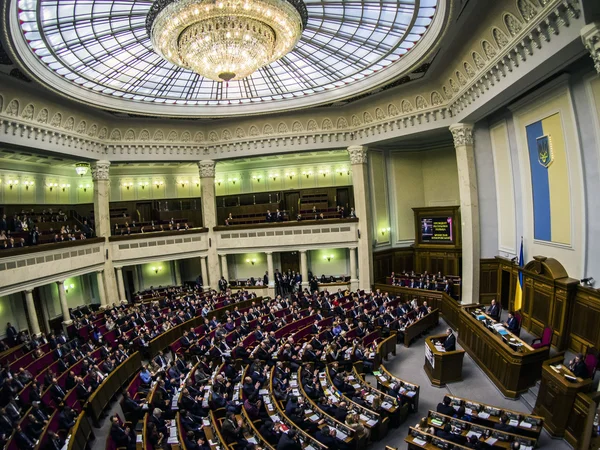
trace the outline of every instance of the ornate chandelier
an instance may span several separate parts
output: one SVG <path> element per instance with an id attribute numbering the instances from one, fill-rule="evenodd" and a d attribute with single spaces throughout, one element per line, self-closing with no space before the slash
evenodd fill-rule
<path id="1" fill-rule="evenodd" d="M 155 51 L 162 57 L 173 64 L 193 71 L 207 78 L 217 81 L 239 80 L 247 77 L 257 70 L 281 58 L 292 50 L 300 38 L 307 22 L 307 9 L 302 0 L 155 0 L 146 19 L 146 27 Z"/>

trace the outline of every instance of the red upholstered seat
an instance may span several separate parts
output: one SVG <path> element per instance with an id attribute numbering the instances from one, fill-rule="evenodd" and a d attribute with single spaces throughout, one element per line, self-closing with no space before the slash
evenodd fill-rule
<path id="1" fill-rule="evenodd" d="M 543 331 L 542 336 L 541 338 L 534 339 L 531 344 L 534 349 L 542 348 L 543 347 L 550 346 L 552 341 L 552 339 L 553 331 L 551 327 L 545 327 Z"/>

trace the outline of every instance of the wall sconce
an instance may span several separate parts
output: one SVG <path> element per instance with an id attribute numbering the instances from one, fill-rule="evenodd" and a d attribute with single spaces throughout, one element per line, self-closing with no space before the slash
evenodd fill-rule
<path id="1" fill-rule="evenodd" d="M 91 187 L 90 184 L 81 184 L 80 183 L 79 188 L 84 190 L 84 192 L 87 192 L 87 189 Z M 128 188 L 129 190 L 129 187 Z"/>
<path id="2" fill-rule="evenodd" d="M 389 228 L 382 228 L 381 231 L 382 236 L 391 231 L 391 228 L 387 227 Z"/>
<path id="3" fill-rule="evenodd" d="M 178 184 L 181 184 L 182 189 L 183 188 L 188 184 L 190 183 L 186 180 L 182 180 L 178 182 L 180 183 Z"/>
<path id="4" fill-rule="evenodd" d="M 295 173 L 295 172 L 287 172 L 285 175 L 287 178 L 288 176 L 291 181 L 292 179 L 296 174 Z"/>
<path id="5" fill-rule="evenodd" d="M 262 177 L 261 175 L 255 175 L 251 178 L 257 182 L 260 183 L 260 181 Z"/>
<path id="6" fill-rule="evenodd" d="M 58 187 L 58 184 L 56 183 L 47 183 L 47 186 L 51 192 L 52 192 L 55 187 Z"/>
<path id="7" fill-rule="evenodd" d="M 32 186 L 34 185 L 34 181 L 24 181 L 24 183 L 22 183 L 26 186 L 25 187 L 27 191 L 31 185 Z M 11 187 L 12 189 L 12 186 Z"/>
<path id="8" fill-rule="evenodd" d="M 66 284 L 66 282 L 63 286 L 66 294 L 68 294 L 70 288 L 72 290 L 74 288 L 74 284 L 70 283 L 72 284 Z"/>
<path id="9" fill-rule="evenodd" d="M 147 182 L 139 182 L 138 185 L 143 189 L 149 185 L 149 182 L 145 181 Z"/>
<path id="10" fill-rule="evenodd" d="M 247 258 L 249 259 L 246 259 L 246 262 L 252 264 L 253 266 L 256 262 L 256 258 L 251 259 Z"/>
<path id="11" fill-rule="evenodd" d="M 230 178 L 227 180 L 235 185 L 237 180 L 238 180 L 238 179 L 234 177 L 235 178 Z"/>
<path id="12" fill-rule="evenodd" d="M 154 266 L 150 269 L 153 270 L 157 275 L 161 270 L 162 272 L 163 267 L 161 266 Z"/>
<path id="13" fill-rule="evenodd" d="M 164 184 L 164 182 L 162 181 L 157 181 L 159 180 L 155 181 L 154 180 L 154 185 L 155 185 L 157 189 L 163 186 Z"/>
<path id="14" fill-rule="evenodd" d="M 271 173 L 273 174 L 269 174 L 269 178 L 272 178 L 273 181 L 277 180 L 276 179 L 279 175 L 275 173 Z"/>
<path id="15" fill-rule="evenodd" d="M 323 177 L 325 177 L 329 174 L 329 170 L 325 169 L 324 170 L 320 170 L 319 173 L 323 175 Z"/>
<path id="16" fill-rule="evenodd" d="M 345 171 L 347 175 L 350 175 L 350 172 L 348 168 L 342 167 L 344 168 L 339 168 L 337 172 L 338 172 L 340 176 L 344 176 L 343 175 Z"/>
<path id="17" fill-rule="evenodd" d="M 128 190 L 133 186 L 133 182 L 125 182 L 121 184 L 121 186 L 126 188 Z"/>
<path id="18" fill-rule="evenodd" d="M 334 257 L 334 255 L 332 254 L 328 255 L 324 255 L 323 258 L 323 259 L 328 261 L 329 263 Z"/>
<path id="19" fill-rule="evenodd" d="M 10 189 L 13 189 L 13 185 L 14 186 L 18 185 L 19 181 L 17 180 L 8 180 L 8 182 Z"/>
<path id="20" fill-rule="evenodd" d="M 304 171 L 303 170 L 302 175 L 305 175 L 307 179 L 313 174 L 312 171 Z"/>
<path id="21" fill-rule="evenodd" d="M 221 179 L 215 179 L 215 182 L 220 186 L 223 182 L 225 180 Z"/>
<path id="22" fill-rule="evenodd" d="M 65 192 L 66 188 L 70 188 L 70 184 L 61 184 L 60 187 L 61 187 L 63 192 Z"/>
<path id="23" fill-rule="evenodd" d="M 200 185 L 200 184 L 199 180 L 194 179 L 193 182 L 198 188 Z"/>

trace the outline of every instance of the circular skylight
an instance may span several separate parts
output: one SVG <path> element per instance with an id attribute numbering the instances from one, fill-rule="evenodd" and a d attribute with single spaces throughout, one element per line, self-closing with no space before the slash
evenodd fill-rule
<path id="1" fill-rule="evenodd" d="M 11 0 L 11 24 L 12 31 L 15 49 L 29 70 L 51 88 L 63 94 L 100 107 L 142 114 L 184 116 L 221 116 L 278 111 L 317 105 L 357 95 L 396 78 L 419 61 L 435 41 L 442 29 L 445 10 L 445 0 L 419 0 L 333 1 L 305 0 L 308 13 L 308 22 L 299 42 L 293 50 L 283 58 L 259 70 L 247 79 L 225 83 L 216 82 L 167 62 L 154 52 L 146 28 L 146 17 L 153 2 L 144 0 Z"/>

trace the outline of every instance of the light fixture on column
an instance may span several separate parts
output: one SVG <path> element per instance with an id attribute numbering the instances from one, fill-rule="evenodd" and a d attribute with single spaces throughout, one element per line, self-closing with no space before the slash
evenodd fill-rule
<path id="1" fill-rule="evenodd" d="M 74 288 L 74 284 L 70 283 L 71 284 L 64 283 L 63 286 L 64 289 L 66 294 L 68 294 L 70 288 L 72 290 Z"/>
<path id="2" fill-rule="evenodd" d="M 88 183 L 89 184 L 81 184 L 79 185 L 79 189 L 83 189 L 84 192 L 87 192 L 87 189 L 91 187 L 92 186 Z"/>
<path id="3" fill-rule="evenodd" d="M 246 258 L 246 262 L 253 265 L 257 262 L 256 258 L 251 258 L 253 259 L 248 258 L 247 260 Z"/>
<path id="4" fill-rule="evenodd" d="M 61 188 L 64 193 L 67 188 L 70 188 L 70 184 L 66 184 L 64 183 L 60 185 Z"/>
<path id="5" fill-rule="evenodd" d="M 76 173 L 82 177 L 88 173 L 89 169 L 89 164 L 85 163 L 78 163 L 75 165 L 75 169 Z"/>
<path id="6" fill-rule="evenodd" d="M 51 192 L 52 192 L 54 188 L 58 187 L 58 183 L 47 183 L 47 186 Z"/>
<path id="7" fill-rule="evenodd" d="M 9 188 L 12 189 L 14 188 L 12 187 L 18 185 L 19 181 L 15 179 L 11 179 L 7 180 L 7 182 L 9 184 Z"/>
<path id="8" fill-rule="evenodd" d="M 150 269 L 156 273 L 154 274 L 158 274 L 161 270 L 162 272 L 163 267 L 161 266 L 154 266 Z"/>
<path id="9" fill-rule="evenodd" d="M 153 182 L 155 183 L 154 184 L 157 189 L 163 186 L 164 184 L 165 183 L 161 180 L 157 180 Z"/>
<path id="10" fill-rule="evenodd" d="M 285 175 L 287 178 L 288 176 L 291 181 L 296 174 L 294 173 L 296 172 L 290 171 L 292 172 L 286 172 Z"/>
<path id="11" fill-rule="evenodd" d="M 149 182 L 145 181 L 146 182 L 138 182 L 138 186 L 139 186 L 143 189 L 145 189 L 145 187 L 149 186 Z"/>
<path id="12" fill-rule="evenodd" d="M 313 173 L 313 172 L 309 170 L 310 171 L 304 171 L 303 170 L 302 175 L 306 176 L 307 180 Z"/>
<path id="13" fill-rule="evenodd" d="M 392 228 L 388 227 L 386 228 L 382 228 L 381 231 L 382 236 L 383 236 L 387 233 L 390 233 L 391 229 Z"/>
<path id="14" fill-rule="evenodd" d="M 254 180 L 259 183 L 260 183 L 260 181 L 262 177 L 262 175 L 258 174 L 257 175 L 253 175 L 252 178 Z"/>
<path id="15" fill-rule="evenodd" d="M 27 191 L 29 188 L 29 187 L 34 185 L 34 181 L 24 181 L 24 183 L 23 183 Z"/>
<path id="16" fill-rule="evenodd" d="M 324 177 L 325 177 L 329 174 L 329 170 L 327 169 L 321 169 L 320 171 L 319 169 L 319 174 L 320 174 Z"/>
<path id="17" fill-rule="evenodd" d="M 334 257 L 334 255 L 332 254 L 328 255 L 324 255 L 323 258 L 323 259 L 328 261 L 329 263 Z"/>

